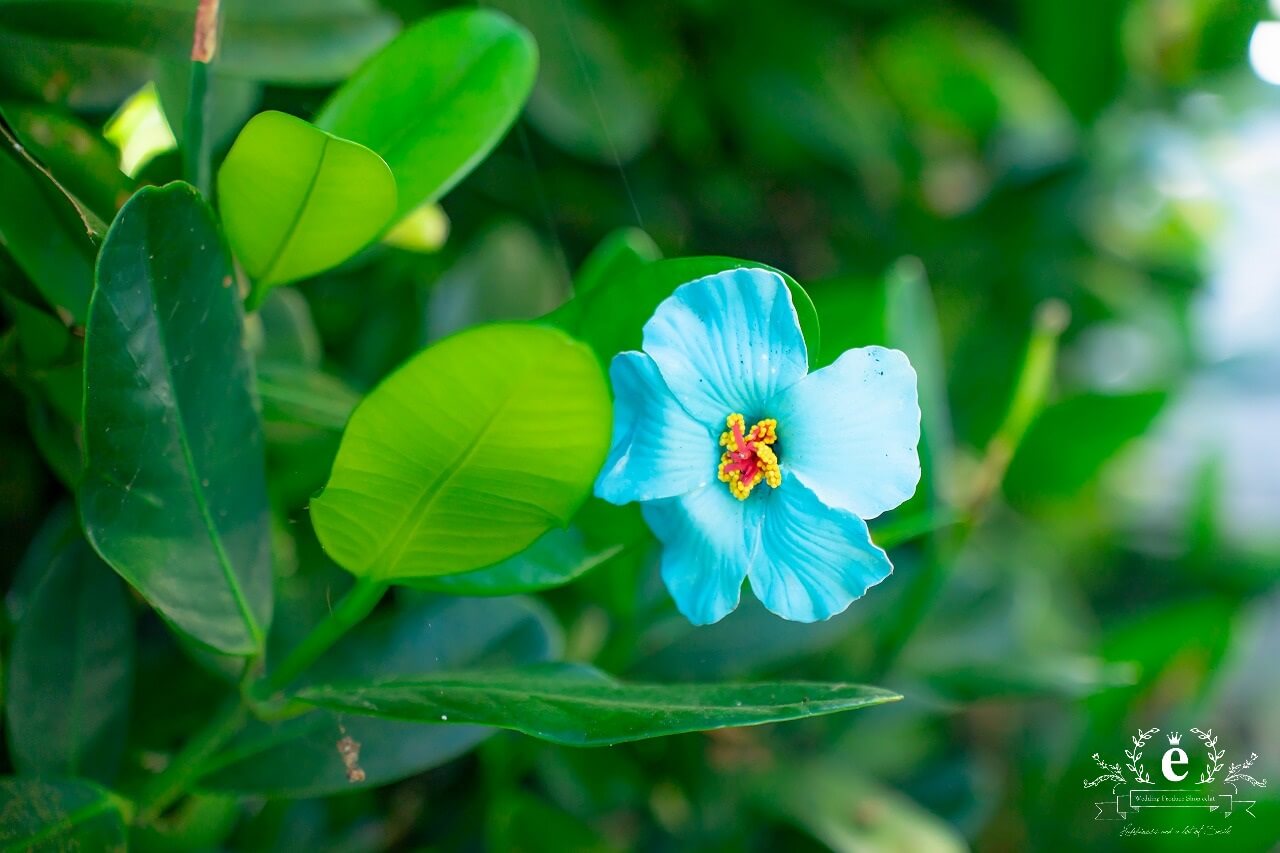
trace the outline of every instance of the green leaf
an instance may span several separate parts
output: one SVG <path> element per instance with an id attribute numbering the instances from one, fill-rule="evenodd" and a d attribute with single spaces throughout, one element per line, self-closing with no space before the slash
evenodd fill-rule
<path id="1" fill-rule="evenodd" d="M 70 115 L 51 108 L 24 104 L 4 104 L 2 112 L 21 142 L 72 194 L 86 205 L 101 220 L 109 222 L 118 208 L 133 193 L 134 183 L 119 168 L 119 152 L 99 134 Z"/>
<path id="2" fill-rule="evenodd" d="M 637 31 L 632 20 L 624 24 L 607 20 L 601 9 L 573 0 L 557 0 L 553 3 L 500 0 L 494 4 L 528 27 L 541 50 L 542 67 L 528 107 L 530 122 L 555 145 L 577 156 L 616 166 L 637 156 L 650 143 L 659 127 L 660 112 L 679 81 L 679 61 L 666 29 L 657 26 Z"/>
<path id="3" fill-rule="evenodd" d="M 473 169 L 498 142 L 516 118 L 533 85 L 537 64 L 536 46 L 527 32 L 502 14 L 487 10 L 461 9 L 431 16 L 414 25 L 381 51 L 335 93 L 316 117 L 316 125 L 344 138 L 359 142 L 378 152 L 392 169 L 399 192 L 397 214 L 401 216 L 423 203 L 439 198 Z"/>
<path id="4" fill-rule="evenodd" d="M 600 550 L 588 549 L 577 530 L 556 528 L 549 531 L 520 553 L 492 566 L 463 573 L 414 579 L 408 584 L 416 588 L 463 596 L 492 596 L 539 591 L 565 585 L 612 558 L 622 550 L 622 546 L 614 545 Z"/>
<path id="5" fill-rule="evenodd" d="M 423 771 L 462 755 L 493 733 L 489 730 L 467 726 L 428 726 L 317 710 L 281 723 L 254 722 L 205 768 L 199 785 L 202 789 L 244 795 L 278 797 L 313 797 L 382 785 Z M 302 679 L 364 679 L 433 671 L 443 667 L 498 666 L 544 661 L 559 653 L 558 628 L 541 607 L 526 598 L 490 600 L 438 599 L 403 604 L 389 612 L 375 614 L 327 653 Z M 350 782 L 335 745 L 344 732 L 360 744 L 360 767 L 366 773 L 363 783 Z"/>
<path id="6" fill-rule="evenodd" d="M 396 184 L 386 164 L 369 149 L 316 129 L 301 119 L 270 110 L 254 117 L 241 131 L 217 174 L 218 197 L 228 242 L 254 283 L 258 299 L 267 287 L 311 276 L 345 261 L 376 237 L 389 221 L 395 208 Z"/>
<path id="7" fill-rule="evenodd" d="M 109 792 L 90 783 L 76 780 L 49 782 L 33 778 L 0 778 L 0 849 L 8 851 L 41 851 L 48 852 L 74 850 L 120 851 L 126 850 L 124 820 L 120 810 L 120 801 Z"/>
<path id="8" fill-rule="evenodd" d="M 93 285 L 93 259 L 95 250 L 89 225 L 81 221 L 72 202 L 12 150 L 10 142 L 0 134 L 0 245 L 7 250 L 50 307 L 60 309 L 78 325 L 84 322 Z"/>
<path id="9" fill-rule="evenodd" d="M 915 851 L 919 853 L 963 853 L 969 846 L 955 829 L 902 794 L 878 783 L 846 765 L 829 758 L 779 768 L 756 777 L 753 794 L 761 807 L 793 822 L 836 853 L 867 853 L 871 851 Z"/>
<path id="10" fill-rule="evenodd" d="M 389 580 L 462 572 L 490 565 L 519 551 L 551 527 L 566 524 L 587 495 L 608 448 L 611 403 L 600 365 L 585 346 L 552 329 L 538 326 L 492 325 L 463 332 L 424 350 L 383 381 L 356 409 L 344 435 L 329 483 L 311 505 L 312 519 L 321 542 L 332 559 L 357 576 Z"/>
<path id="11" fill-rule="evenodd" d="M 575 295 L 581 296 L 615 279 L 632 272 L 638 268 L 658 260 L 662 257 L 661 251 L 645 231 L 633 227 L 616 229 L 599 242 L 583 262 L 575 278 L 574 285 Z"/>
<path id="12" fill-rule="evenodd" d="M 280 287 L 270 291 L 254 316 L 257 326 L 247 319 L 250 335 L 253 340 L 252 352 L 259 363 L 286 364 L 319 368 L 323 357 L 322 345 L 306 298 L 295 288 Z"/>
<path id="13" fill-rule="evenodd" d="M 72 512 L 55 512 L 34 548 L 24 557 L 24 573 L 38 572 L 38 581 L 25 597 L 23 613 L 14 634 L 8 666 L 8 688 L 5 696 L 6 732 L 15 769 L 24 774 L 50 776 L 81 776 L 104 782 L 113 780 L 122 756 L 133 684 L 134 633 L 132 614 L 119 579 L 84 542 Z"/>
<path id="14" fill-rule="evenodd" d="M 620 682 L 593 668 L 569 663 L 539 667 L 439 673 L 415 678 L 404 677 L 366 683 L 334 684 L 303 689 L 297 696 L 305 702 L 350 713 L 421 722 L 473 723 L 510 729 L 556 743 L 578 746 L 596 746 L 682 733 L 793 720 L 886 703 L 902 697 L 889 691 L 855 684 L 800 682 L 740 684 L 632 684 Z"/>
<path id="15" fill-rule="evenodd" d="M 657 307 L 679 285 L 726 270 L 742 268 L 757 268 L 770 270 L 781 275 L 791 292 L 811 360 L 819 359 L 820 343 L 818 317 L 809 296 L 797 282 L 785 273 L 763 264 L 723 257 L 691 257 L 660 260 L 630 269 L 579 296 L 546 317 L 546 321 L 569 329 L 591 345 L 601 359 L 607 361 L 620 351 L 641 349 L 642 329 Z"/>
<path id="16" fill-rule="evenodd" d="M 274 0 L 270 4 L 251 0 L 224 0 L 218 58 L 219 70 L 230 75 L 289 84 L 314 84 L 342 80 L 395 33 L 395 20 L 368 0 L 328 0 L 320 5 L 309 0 Z M 4 15 L 0 15 L 0 31 L 44 38 L 61 45 L 127 49 L 170 61 L 189 59 L 196 5 L 178 0 L 139 3 L 132 0 L 3 0 Z"/>
<path id="17" fill-rule="evenodd" d="M 921 460 L 924 473 L 922 479 L 928 488 L 918 491 L 914 504 L 939 503 L 942 495 L 952 494 L 945 481 L 954 453 L 954 440 L 947 391 L 947 380 L 937 313 L 923 266 L 917 258 L 901 258 L 886 274 L 884 323 L 887 344 L 906 353 L 916 373 L 922 416 Z"/>
<path id="18" fill-rule="evenodd" d="M 1011 463 L 1005 479 L 1005 494 L 1016 507 L 1025 507 L 1047 500 L 1068 500 L 1077 496 L 1095 480 L 1106 463 L 1117 455 L 1121 448 L 1144 432 L 1162 409 L 1167 397 L 1163 390 L 1126 395 L 1082 394 L 1049 404 L 1033 422 Z"/>
<path id="19" fill-rule="evenodd" d="M 360 399 L 357 393 L 340 380 L 311 367 L 274 362 L 262 362 L 257 369 L 257 386 L 262 404 L 263 416 L 267 429 L 275 432 L 277 437 L 282 428 L 294 426 L 313 427 L 337 432 L 342 430 Z"/>
<path id="20" fill-rule="evenodd" d="M 426 338 L 431 341 L 483 322 L 532 319 L 544 314 L 567 299 L 566 275 L 550 251 L 526 225 L 509 221 L 486 231 L 469 246 L 459 261 L 444 274 L 430 292 L 426 321 Z"/>
<path id="21" fill-rule="evenodd" d="M 211 211 L 190 185 L 175 183 L 163 188 L 145 187 L 121 210 L 102 248 L 85 344 L 84 429 L 86 467 L 78 499 L 86 533 L 96 550 L 168 620 L 196 640 L 224 653 L 248 655 L 260 651 L 271 610 L 270 524 L 265 484 L 262 430 L 253 401 L 251 364 L 243 345 L 243 320 L 229 260 Z"/>

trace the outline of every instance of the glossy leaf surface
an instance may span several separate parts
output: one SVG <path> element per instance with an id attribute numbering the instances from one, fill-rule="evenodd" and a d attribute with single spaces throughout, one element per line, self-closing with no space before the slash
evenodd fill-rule
<path id="1" fill-rule="evenodd" d="M 251 654 L 260 649 L 271 610 L 271 553 L 261 424 L 253 399 L 250 360 L 243 344 L 243 318 L 228 256 L 209 208 L 189 185 L 175 183 L 163 188 L 144 188 L 126 205 L 114 223 L 101 250 L 85 348 L 85 475 L 78 499 L 86 533 L 97 551 L 169 621 L 201 643 L 228 654 Z"/>

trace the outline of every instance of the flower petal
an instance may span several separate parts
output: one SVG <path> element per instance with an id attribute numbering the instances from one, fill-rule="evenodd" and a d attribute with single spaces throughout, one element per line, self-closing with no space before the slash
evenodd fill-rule
<path id="1" fill-rule="evenodd" d="M 717 622 L 738 606 L 742 583 L 757 547 L 763 501 L 739 501 L 731 496 L 725 487 L 717 482 L 681 497 L 643 504 L 642 510 L 646 521 L 663 545 L 661 564 L 662 577 L 680 612 L 696 626 Z"/>
<path id="2" fill-rule="evenodd" d="M 610 452 L 594 487 L 598 497 L 615 504 L 672 497 L 686 493 L 715 480 L 719 448 L 716 435 L 689 415 L 670 393 L 653 361 L 644 353 L 624 352 L 614 358 L 610 367 L 610 377 L 615 397 L 613 433 Z"/>
<path id="3" fill-rule="evenodd" d="M 660 304 L 643 329 L 643 348 L 653 359 L 671 391 L 692 416 L 721 430 L 726 416 L 734 411 L 755 418 L 768 400 L 804 376 L 807 370 L 807 352 L 789 290 L 778 274 L 759 269 L 735 269 L 686 283 Z"/>
<path id="4" fill-rule="evenodd" d="M 865 522 L 851 512 L 826 506 L 793 475 L 787 475 L 780 487 L 767 496 L 758 552 L 749 572 L 751 587 L 767 609 L 786 619 L 803 622 L 822 621 L 844 610 L 893 571 L 888 556 L 871 542 Z"/>
<path id="5" fill-rule="evenodd" d="M 769 414 L 778 420 L 779 454 L 784 469 L 793 473 L 825 504 L 850 511 L 867 520 L 901 504 L 913 494 L 921 476 L 917 447 L 920 436 L 920 414 L 914 370 L 903 352 L 877 347 L 848 350 L 834 363 L 811 374 L 781 393 L 769 406 Z"/>

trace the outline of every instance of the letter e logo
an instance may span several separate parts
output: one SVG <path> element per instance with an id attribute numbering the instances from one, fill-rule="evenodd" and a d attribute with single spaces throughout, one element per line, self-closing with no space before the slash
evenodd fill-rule
<path id="1" fill-rule="evenodd" d="M 1185 767 L 1188 763 L 1188 757 L 1184 750 L 1175 746 L 1167 750 L 1162 759 L 1161 766 L 1164 777 L 1173 783 L 1183 780 L 1188 775 L 1186 771 L 1175 773 L 1175 767 Z"/>

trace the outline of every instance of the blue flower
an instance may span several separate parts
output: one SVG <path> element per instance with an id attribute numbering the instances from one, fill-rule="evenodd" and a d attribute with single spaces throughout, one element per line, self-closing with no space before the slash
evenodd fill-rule
<path id="1" fill-rule="evenodd" d="M 786 619 L 817 622 L 839 613 L 893 571 L 888 556 L 871 542 L 865 521 L 899 505 L 913 494 L 921 474 L 917 452 L 920 419 L 914 371 L 904 353 L 875 346 L 850 350 L 829 366 L 808 374 L 807 352 L 789 290 L 777 273 L 741 268 L 685 283 L 660 305 L 643 329 L 643 352 L 622 352 L 609 368 L 616 401 L 611 451 L 595 486 L 597 496 L 616 504 L 641 501 L 644 518 L 663 545 L 661 574 L 680 611 L 694 624 L 714 624 L 737 607 L 744 577 L 767 608 Z"/>

